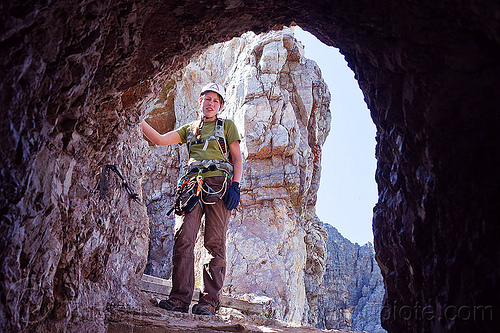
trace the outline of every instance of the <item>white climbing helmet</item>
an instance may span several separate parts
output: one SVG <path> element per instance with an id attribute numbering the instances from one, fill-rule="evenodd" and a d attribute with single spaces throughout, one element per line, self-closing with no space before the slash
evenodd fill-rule
<path id="1" fill-rule="evenodd" d="M 215 92 L 216 93 L 220 96 L 222 100 L 221 102 L 224 103 L 225 99 L 225 92 L 224 88 L 220 85 L 216 83 L 209 83 L 203 87 L 200 93 L 200 96 L 204 94 L 209 91 Z"/>

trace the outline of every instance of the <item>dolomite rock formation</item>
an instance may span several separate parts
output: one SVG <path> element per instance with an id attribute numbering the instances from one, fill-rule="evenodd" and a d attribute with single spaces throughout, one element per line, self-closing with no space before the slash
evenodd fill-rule
<path id="1" fill-rule="evenodd" d="M 69 0 L 40 2 L 12 0 L 2 3 L 0 13 L 0 131 L 3 143 L 0 153 L 0 268 L 0 323 L 2 330 L 103 331 L 106 308 L 122 303 L 133 308 L 138 302 L 135 289 L 147 259 L 148 219 L 144 208 L 135 208 L 114 180 L 106 201 L 101 203 L 93 189 L 104 163 L 117 163 L 133 187 L 140 192 L 143 174 L 138 173 L 137 166 L 146 164 L 147 148 L 139 139 L 139 110 L 161 92 L 150 83 L 160 73 L 172 73 L 184 67 L 196 52 L 251 30 L 258 33 L 294 23 L 311 32 L 327 44 L 338 47 L 355 73 L 377 128 L 377 173 L 379 200 L 374 213 L 374 246 L 385 284 L 383 327 L 392 332 L 495 332 L 499 326 L 498 315 L 475 313 L 477 319 L 444 315 L 447 309 L 498 309 L 500 289 L 499 210 L 500 193 L 497 163 L 500 121 L 500 63 L 499 3 L 485 0 L 455 2 L 423 1 L 271 1 L 131 1 Z M 433 316 L 401 316 L 400 308 L 419 306 L 433 311 Z"/>
<path id="2" fill-rule="evenodd" d="M 317 327 L 331 329 L 343 329 L 376 333 L 386 332 L 381 326 L 380 316 L 384 292 L 384 287 L 380 270 L 375 260 L 375 254 L 372 244 L 368 243 L 362 246 L 354 244 L 344 237 L 332 225 L 324 224 L 328 234 L 327 249 L 327 256 L 325 260 L 326 267 L 319 293 L 318 310 L 318 322 Z"/>
<path id="3" fill-rule="evenodd" d="M 258 35 L 250 32 L 225 43 L 213 45 L 191 61 L 186 67 L 167 82 L 159 98 L 148 107 L 151 122 L 162 133 L 197 118 L 197 97 L 202 85 L 209 81 L 223 83 L 226 88 L 227 103 L 219 116 L 233 119 L 240 132 L 242 153 L 244 158 L 244 174 L 241 184 L 241 206 L 233 215 L 228 233 L 228 265 L 224 293 L 241 297 L 267 296 L 273 300 L 270 311 L 276 318 L 299 322 L 309 322 L 309 310 L 313 316 L 317 290 L 307 287 L 305 280 L 320 282 L 324 270 L 325 244 L 325 232 L 314 216 L 316 196 L 320 178 L 321 147 L 330 129 L 329 93 L 316 64 L 303 56 L 303 48 L 294 38 L 289 29 Z M 171 274 L 170 260 L 173 234 L 174 217 L 165 215 L 171 205 L 178 171 L 179 157 L 184 160 L 187 154 L 186 147 L 153 147 L 150 156 L 149 171 L 146 175 L 144 186 L 150 220 L 151 238 L 149 259 L 146 273 L 166 278 Z M 200 236 L 197 257 L 197 281 L 201 281 L 201 266 L 206 254 Z M 177 121 L 166 124 L 167 117 Z"/>

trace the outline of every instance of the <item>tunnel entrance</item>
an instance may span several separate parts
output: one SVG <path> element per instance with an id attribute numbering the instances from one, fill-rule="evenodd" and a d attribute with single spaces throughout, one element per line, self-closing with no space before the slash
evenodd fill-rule
<path id="1" fill-rule="evenodd" d="M 323 226 L 323 221 L 316 219 L 316 201 L 322 167 L 323 145 L 330 130 L 330 96 L 322 70 L 305 56 L 304 47 L 296 38 L 296 29 L 285 28 L 260 35 L 248 32 L 227 42 L 213 45 L 191 59 L 187 66 L 170 77 L 159 74 L 151 84 L 161 90 L 157 98 L 144 106 L 147 122 L 151 124 L 162 134 L 198 118 L 197 95 L 204 82 L 218 82 L 226 88 L 226 105 L 219 115 L 235 122 L 240 131 L 242 149 L 244 157 L 244 174 L 241 184 L 242 202 L 229 227 L 227 281 L 223 292 L 225 296 L 246 297 L 251 293 L 273 300 L 273 305 L 267 305 L 275 318 L 291 321 L 299 321 L 325 328 L 364 330 L 381 329 L 378 317 L 381 307 L 383 288 L 381 276 L 374 260 L 373 246 L 367 244 L 362 248 Z M 166 216 L 173 203 L 176 180 L 187 158 L 186 149 L 176 145 L 165 147 L 151 146 L 145 178 L 143 184 L 151 230 L 148 263 L 144 273 L 168 280 L 172 272 L 171 262 L 174 228 L 174 215 Z M 209 256 L 203 248 L 203 226 L 197 239 L 195 280 L 201 284 L 202 264 Z M 327 290 L 322 287 L 324 274 L 329 282 L 356 286 L 355 290 Z M 371 243 L 371 212 L 375 201 L 372 201 L 364 226 Z M 371 280 L 370 292 L 365 292 L 363 301 L 359 295 Z M 360 313 L 371 312 L 370 319 L 361 318 Z M 370 309 L 364 308 L 368 299 L 373 305 Z M 356 254 L 356 259 L 348 259 L 351 252 Z M 337 70 L 332 80 L 340 80 Z M 334 263 L 328 262 L 339 257 L 344 258 Z M 319 301 L 318 295 L 330 294 Z M 354 146 L 353 142 L 342 142 L 348 146 Z M 323 198 L 331 203 L 335 198 Z M 347 162 L 336 159 L 335 164 Z M 362 110 L 368 118 L 366 106 Z M 374 146 L 367 150 L 374 154 Z"/>
<path id="2" fill-rule="evenodd" d="M 157 119 L 177 119 L 171 128 L 158 128 L 161 134 L 198 118 L 197 100 L 201 86 L 213 81 L 226 87 L 226 103 L 219 116 L 234 121 L 242 139 L 240 145 L 244 161 L 240 208 L 234 212 L 228 228 L 226 278 L 224 292 L 228 296 L 246 297 L 250 294 L 269 297 L 275 301 L 271 310 L 274 317 L 283 320 L 315 324 L 317 315 L 312 309 L 310 315 L 306 314 L 306 306 L 317 306 L 310 302 L 317 295 L 307 288 L 303 280 L 308 278 L 319 287 L 325 255 L 323 229 L 315 219 L 314 208 L 319 179 L 321 148 L 330 128 L 329 93 L 316 64 L 305 58 L 300 44 L 296 42 L 289 28 L 258 35 L 250 31 L 227 42 L 213 45 L 195 57 L 181 70 L 168 80 L 156 102 L 152 103 L 151 123 L 161 124 Z M 173 242 L 174 216 L 165 216 L 172 203 L 176 180 L 179 175 L 179 165 L 188 160 L 185 147 L 153 147 L 150 156 L 150 165 L 163 165 L 167 157 L 174 156 L 166 163 L 168 167 L 153 167 L 146 180 L 144 197 L 147 198 L 151 232 L 150 254 L 145 273 L 168 279 L 171 270 L 169 252 Z M 201 230 L 196 251 L 196 280 L 201 282 L 202 265 L 209 256 L 203 248 L 203 232 Z M 318 257 L 315 263 L 312 256 Z"/>
<path id="3" fill-rule="evenodd" d="M 332 116 L 332 129 L 323 147 L 322 160 L 321 183 L 318 190 L 318 198 L 316 209 L 318 216 L 321 220 L 334 226 L 348 239 L 361 245 L 369 242 L 373 243 L 372 221 L 373 215 L 373 208 L 377 201 L 377 190 L 375 179 L 376 160 L 375 155 L 375 141 L 376 129 L 353 73 L 337 49 L 325 45 L 309 33 L 304 31 L 298 27 L 294 28 L 295 37 L 305 45 L 305 56 L 315 61 L 322 71 L 322 75 L 332 94 L 330 105 Z"/>

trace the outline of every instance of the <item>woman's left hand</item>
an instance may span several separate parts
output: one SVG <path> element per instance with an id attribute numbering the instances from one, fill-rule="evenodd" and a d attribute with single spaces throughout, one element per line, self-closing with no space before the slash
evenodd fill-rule
<path id="1" fill-rule="evenodd" d="M 224 199 L 224 201 L 228 210 L 230 210 L 234 209 L 238 206 L 240 199 L 240 192 L 239 183 L 237 182 L 232 182 L 232 183 Z"/>

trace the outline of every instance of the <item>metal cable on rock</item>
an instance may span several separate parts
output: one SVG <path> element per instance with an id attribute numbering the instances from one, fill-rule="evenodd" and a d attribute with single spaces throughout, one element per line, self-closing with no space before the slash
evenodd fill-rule
<path id="1" fill-rule="evenodd" d="M 109 187 L 109 170 L 113 171 L 122 181 L 122 186 L 126 191 L 129 197 L 133 200 L 139 203 L 139 198 L 138 194 L 133 192 L 133 191 L 126 180 L 119 171 L 115 165 L 107 164 L 102 169 L 101 177 L 98 186 L 100 194 L 100 199 L 104 199 L 106 195 L 106 192 Z"/>

